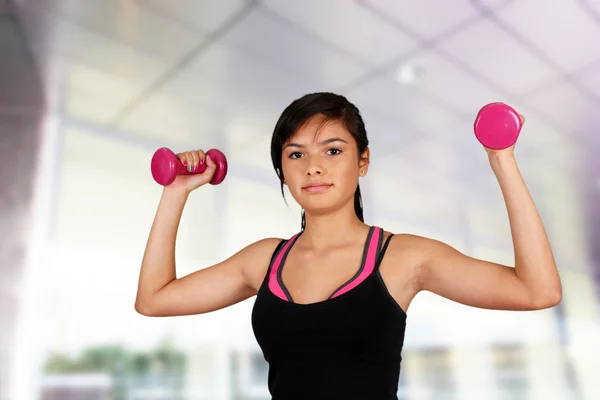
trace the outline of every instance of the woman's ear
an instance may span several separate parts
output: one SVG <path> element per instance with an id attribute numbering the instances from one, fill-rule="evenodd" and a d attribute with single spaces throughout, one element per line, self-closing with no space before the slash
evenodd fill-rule
<path id="1" fill-rule="evenodd" d="M 359 172 L 360 176 L 365 176 L 368 170 L 368 169 L 370 162 L 370 150 L 367 146 L 367 149 L 361 154 L 359 162 Z"/>

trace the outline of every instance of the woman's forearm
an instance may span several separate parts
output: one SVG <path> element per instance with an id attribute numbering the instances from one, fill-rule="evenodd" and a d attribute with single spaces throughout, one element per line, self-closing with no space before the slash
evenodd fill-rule
<path id="1" fill-rule="evenodd" d="M 518 278 L 528 287 L 535 302 L 543 303 L 555 303 L 561 300 L 562 292 L 561 283 L 553 253 L 544 227 L 538 211 L 521 174 L 513 153 L 489 153 L 490 163 L 499 183 L 506 204 L 515 254 L 515 272 Z"/>
<path id="2" fill-rule="evenodd" d="M 153 295 L 176 278 L 175 248 L 177 232 L 188 194 L 184 191 L 165 188 L 161 197 L 147 243 L 141 266 L 136 301 L 136 309 L 140 311 L 147 307 Z"/>

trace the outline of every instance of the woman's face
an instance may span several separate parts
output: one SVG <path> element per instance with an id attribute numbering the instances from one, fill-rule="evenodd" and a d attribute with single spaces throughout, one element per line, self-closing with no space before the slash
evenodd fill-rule
<path id="1" fill-rule="evenodd" d="M 315 116 L 306 122 L 284 145 L 282 153 L 282 168 L 286 184 L 295 200 L 309 213 L 326 213 L 341 207 L 349 201 L 353 201 L 359 177 L 367 173 L 369 152 L 368 148 L 359 158 L 356 141 L 338 120 L 323 122 L 323 117 Z"/>

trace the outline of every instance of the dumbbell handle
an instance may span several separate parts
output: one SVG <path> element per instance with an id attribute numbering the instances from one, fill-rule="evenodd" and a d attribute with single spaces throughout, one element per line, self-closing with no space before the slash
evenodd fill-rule
<path id="1" fill-rule="evenodd" d="M 174 152 L 164 147 L 157 150 L 152 157 L 151 166 L 151 170 L 154 180 L 158 183 L 164 186 L 170 185 L 175 179 L 177 175 L 190 175 L 201 174 L 206 170 L 207 166 L 204 160 L 200 160 L 198 165 L 190 172 L 187 168 L 177 157 Z M 228 169 L 227 161 L 225 155 L 220 151 L 216 149 L 209 149 L 206 153 L 216 165 L 216 170 L 210 182 L 214 185 L 220 184 L 224 179 L 227 173 Z"/>
<path id="2" fill-rule="evenodd" d="M 192 171 L 188 170 L 188 167 L 184 164 L 177 158 L 173 162 L 176 175 L 190 175 L 201 174 L 205 171 L 207 167 L 206 163 L 204 159 L 200 159 L 197 166 L 193 166 Z"/>

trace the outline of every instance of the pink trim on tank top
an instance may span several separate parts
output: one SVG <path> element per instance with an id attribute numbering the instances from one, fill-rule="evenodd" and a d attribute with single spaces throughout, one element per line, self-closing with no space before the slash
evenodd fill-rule
<path id="1" fill-rule="evenodd" d="M 298 233 L 291 238 L 283 247 L 279 252 L 274 262 L 270 272 L 268 282 L 269 288 L 273 294 L 280 298 L 284 300 L 289 301 L 286 295 L 277 278 L 279 269 L 281 265 L 283 259 L 290 247 L 294 242 L 300 233 Z"/>
<path id="2" fill-rule="evenodd" d="M 374 227 L 367 250 L 364 267 L 359 276 L 358 276 L 348 284 L 334 294 L 331 298 L 336 297 L 353 289 L 365 280 L 375 269 L 376 259 L 378 251 L 381 227 Z M 283 259 L 292 245 L 300 234 L 300 232 L 288 240 L 288 242 L 281 248 L 274 261 L 268 279 L 268 287 L 273 294 L 285 301 L 289 300 L 283 288 L 280 284 L 278 278 L 278 271 L 282 264 Z"/>
<path id="3" fill-rule="evenodd" d="M 372 273 L 375 268 L 378 247 L 379 243 L 380 233 L 381 228 L 376 227 L 373 231 L 368 248 L 364 267 L 359 276 L 358 276 L 352 281 L 337 292 L 330 298 L 336 297 L 349 291 L 353 289 L 361 283 Z"/>

